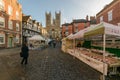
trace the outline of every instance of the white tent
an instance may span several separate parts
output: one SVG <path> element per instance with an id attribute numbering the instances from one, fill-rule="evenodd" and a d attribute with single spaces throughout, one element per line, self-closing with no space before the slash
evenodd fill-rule
<path id="1" fill-rule="evenodd" d="M 41 35 L 35 35 L 29 38 L 28 39 L 28 44 L 32 44 L 34 47 L 32 47 L 29 45 L 29 49 L 36 49 L 43 45 L 44 44 L 40 42 L 45 41 L 45 37 L 44 39 Z"/>
<path id="2" fill-rule="evenodd" d="M 28 39 L 31 40 L 44 40 L 42 41 L 46 40 L 40 35 L 35 35 L 30 38 Z"/>
<path id="3" fill-rule="evenodd" d="M 93 28 L 90 30 L 89 30 L 85 33 L 85 37 L 93 36 L 101 34 L 112 35 L 116 36 L 120 36 L 120 27 L 115 25 L 110 24 L 105 22 L 103 22 L 97 25 Z"/>
<path id="4" fill-rule="evenodd" d="M 95 27 L 95 25 L 91 25 L 90 27 L 85 28 L 81 30 L 75 34 L 71 36 L 71 39 L 76 39 L 83 38 L 84 37 L 84 33 L 90 30 Z"/>

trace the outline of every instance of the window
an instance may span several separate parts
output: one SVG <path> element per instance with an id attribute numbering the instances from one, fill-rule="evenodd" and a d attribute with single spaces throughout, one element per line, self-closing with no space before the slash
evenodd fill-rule
<path id="1" fill-rule="evenodd" d="M 78 24 L 76 23 L 73 25 L 76 27 L 78 27 Z"/>
<path id="2" fill-rule="evenodd" d="M 84 28 L 88 27 L 87 26 L 87 23 L 84 23 Z"/>
<path id="3" fill-rule="evenodd" d="M 9 20 L 9 24 L 8 28 L 11 29 L 13 29 L 13 24 L 11 20 Z"/>
<path id="4" fill-rule="evenodd" d="M 5 42 L 5 35 L 4 34 L 0 34 L 0 44 L 4 44 Z"/>
<path id="5" fill-rule="evenodd" d="M 69 32 L 65 32 L 65 35 L 68 36 L 69 34 Z"/>
<path id="6" fill-rule="evenodd" d="M 16 19 L 19 19 L 19 14 L 17 10 L 16 13 Z"/>
<path id="7" fill-rule="evenodd" d="M 74 26 L 75 32 L 78 32 L 78 24 L 76 23 L 74 24 L 75 28 Z"/>
<path id="8" fill-rule="evenodd" d="M 120 23 L 116 23 L 118 24 L 119 27 L 120 25 Z"/>
<path id="9" fill-rule="evenodd" d="M 75 32 L 78 32 L 78 29 L 76 29 Z"/>
<path id="10" fill-rule="evenodd" d="M 11 15 L 12 15 L 12 7 L 10 6 L 8 6 L 8 14 Z"/>
<path id="11" fill-rule="evenodd" d="M 75 27 L 75 32 L 78 32 L 78 27 Z"/>
<path id="12" fill-rule="evenodd" d="M 16 31 L 19 31 L 19 25 L 20 24 L 16 23 Z"/>
<path id="13" fill-rule="evenodd" d="M 4 10 L 4 4 L 3 0 L 0 0 L 0 10 Z"/>
<path id="14" fill-rule="evenodd" d="M 27 33 L 25 34 L 28 34 L 28 30 L 24 31 Z"/>
<path id="15" fill-rule="evenodd" d="M 100 22 L 104 21 L 103 20 L 103 16 L 100 17 Z"/>
<path id="16" fill-rule="evenodd" d="M 19 35 L 16 35 L 16 43 L 19 43 Z"/>
<path id="17" fill-rule="evenodd" d="M 68 30 L 68 26 L 66 26 L 66 30 Z"/>
<path id="18" fill-rule="evenodd" d="M 5 27 L 5 19 L 2 17 L 0 17 L 0 27 Z"/>
<path id="19" fill-rule="evenodd" d="M 108 12 L 108 21 L 111 21 L 112 19 L 112 10 Z"/>
<path id="20" fill-rule="evenodd" d="M 38 25 L 34 24 L 34 30 L 37 30 L 37 26 Z"/>

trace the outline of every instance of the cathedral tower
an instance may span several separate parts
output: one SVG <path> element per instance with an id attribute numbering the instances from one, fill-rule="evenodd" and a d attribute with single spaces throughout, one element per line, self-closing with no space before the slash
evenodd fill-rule
<path id="1" fill-rule="evenodd" d="M 50 27 L 51 25 L 51 12 L 47 13 L 46 11 L 46 27 Z"/>
<path id="2" fill-rule="evenodd" d="M 48 37 L 52 39 L 60 39 L 61 35 L 60 31 L 61 29 L 60 30 L 61 18 L 61 12 L 59 11 L 60 12 L 55 12 L 55 17 L 56 18 L 52 17 L 51 13 L 52 12 L 46 13 L 46 28 L 48 33 Z"/>
<path id="3" fill-rule="evenodd" d="M 56 20 L 55 18 L 56 27 L 60 27 L 61 21 L 61 12 L 59 11 L 60 12 L 55 12 L 55 14 Z"/>

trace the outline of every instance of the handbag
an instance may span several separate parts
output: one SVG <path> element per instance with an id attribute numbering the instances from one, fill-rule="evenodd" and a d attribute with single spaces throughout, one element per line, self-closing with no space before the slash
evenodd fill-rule
<path id="1" fill-rule="evenodd" d="M 23 57 L 23 53 L 21 51 L 20 53 L 20 57 Z"/>

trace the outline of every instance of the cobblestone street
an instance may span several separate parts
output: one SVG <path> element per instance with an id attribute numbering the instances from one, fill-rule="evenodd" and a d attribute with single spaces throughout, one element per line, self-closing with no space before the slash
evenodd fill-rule
<path id="1" fill-rule="evenodd" d="M 54 48 L 50 47 L 43 50 L 30 51 L 29 62 L 29 64 L 27 66 L 23 65 L 20 64 L 21 59 L 18 54 L 20 50 L 17 49 L 16 53 L 13 54 L 0 56 L 0 80 L 99 80 L 99 77 L 100 73 L 99 73 L 85 64 L 81 62 L 77 59 L 68 54 L 64 53 L 61 52 L 60 48 Z"/>

